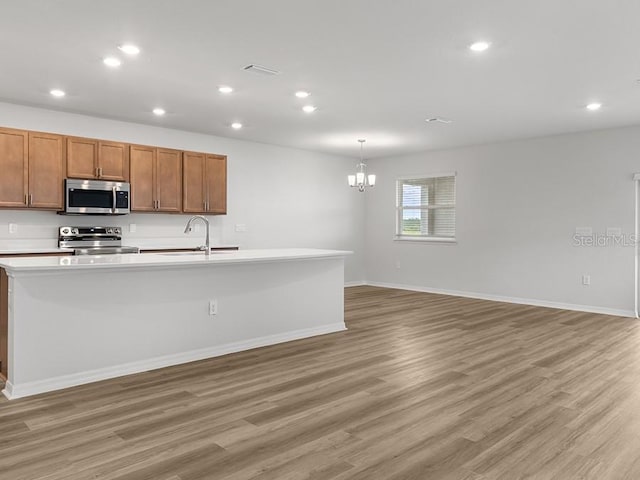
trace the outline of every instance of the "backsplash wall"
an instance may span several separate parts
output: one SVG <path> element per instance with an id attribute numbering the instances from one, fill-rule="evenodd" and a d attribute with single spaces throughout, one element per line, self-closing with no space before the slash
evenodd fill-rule
<path id="1" fill-rule="evenodd" d="M 37 211 L 0 210 L 0 250 L 31 248 L 46 248 L 57 247 L 57 237 L 58 227 L 65 225 L 74 226 L 123 226 L 123 245 L 146 247 L 180 246 L 195 247 L 204 243 L 204 228 L 200 224 L 189 234 L 184 234 L 184 228 L 190 215 L 147 214 L 137 213 L 121 216 L 106 216 L 60 215 L 53 212 Z M 224 227 L 222 217 L 208 216 L 211 226 L 211 242 L 212 246 L 229 245 L 243 246 L 244 239 L 231 228 L 229 232 L 223 232 Z M 9 224 L 17 224 L 17 233 L 9 233 Z M 134 226 L 135 231 L 130 231 L 130 226 Z M 225 242 L 223 238 L 230 239 Z"/>

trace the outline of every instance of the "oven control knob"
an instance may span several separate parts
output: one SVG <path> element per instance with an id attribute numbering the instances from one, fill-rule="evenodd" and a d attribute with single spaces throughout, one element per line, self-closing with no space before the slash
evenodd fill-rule
<path id="1" fill-rule="evenodd" d="M 107 234 L 113 234 L 113 229 L 111 228 L 107 228 L 106 231 Z"/>
<path id="2" fill-rule="evenodd" d="M 73 228 L 71 232 L 72 234 L 76 234 L 77 235 L 79 233 L 77 228 Z"/>
<path id="3" fill-rule="evenodd" d="M 69 235 L 71 233 L 69 228 L 65 227 L 61 229 L 61 234 L 64 235 Z"/>
<path id="4" fill-rule="evenodd" d="M 119 227 L 115 227 L 117 228 L 114 228 L 114 233 L 117 234 L 121 234 L 121 229 Z"/>

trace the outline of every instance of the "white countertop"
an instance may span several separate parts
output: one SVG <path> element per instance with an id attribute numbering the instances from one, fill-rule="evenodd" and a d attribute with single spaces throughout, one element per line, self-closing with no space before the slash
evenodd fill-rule
<path id="1" fill-rule="evenodd" d="M 0 256 L 5 255 L 20 255 L 35 254 L 58 253 L 66 253 L 73 254 L 73 249 L 52 247 L 50 248 L 22 248 L 4 249 L 0 249 Z"/>
<path id="2" fill-rule="evenodd" d="M 268 249 L 212 252 L 209 256 L 203 252 L 187 253 L 156 253 L 90 256 L 36 257 L 0 258 L 0 266 L 10 273 L 49 271 L 61 271 L 115 269 L 148 268 L 182 266 L 202 266 L 220 264 L 271 262 L 304 259 L 335 257 L 343 257 L 353 253 L 349 251 L 301 248 L 289 248 L 285 249 Z"/>
<path id="3" fill-rule="evenodd" d="M 158 250 L 189 250 L 187 249 L 195 250 L 199 246 L 192 243 L 188 245 L 181 246 L 174 244 L 168 244 L 157 244 L 153 246 L 145 245 L 143 246 L 137 245 L 141 251 Z M 211 245 L 211 249 L 239 249 L 239 245 Z"/>

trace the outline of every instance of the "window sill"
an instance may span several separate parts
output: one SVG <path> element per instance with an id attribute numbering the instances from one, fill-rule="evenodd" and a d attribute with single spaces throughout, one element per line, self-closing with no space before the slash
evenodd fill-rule
<path id="1" fill-rule="evenodd" d="M 457 244 L 457 239 L 455 238 L 424 237 L 399 236 L 395 236 L 393 240 L 395 241 L 410 242 L 427 243 L 448 244 L 450 245 Z"/>

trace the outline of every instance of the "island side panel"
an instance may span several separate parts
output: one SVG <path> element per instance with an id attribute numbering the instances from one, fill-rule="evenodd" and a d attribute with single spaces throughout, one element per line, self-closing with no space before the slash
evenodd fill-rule
<path id="1" fill-rule="evenodd" d="M 0 379 L 4 381 L 8 378 L 8 317 L 9 313 L 8 298 L 8 294 L 9 284 L 7 275 L 4 269 L 0 268 Z"/>
<path id="2" fill-rule="evenodd" d="M 165 268 L 93 270 L 17 275 L 13 282 L 13 354 L 7 396 L 14 398 L 98 380 L 310 336 L 344 330 L 344 258 L 332 257 L 277 262 L 206 265 Z M 209 300 L 217 300 L 218 315 L 209 315 Z"/>

